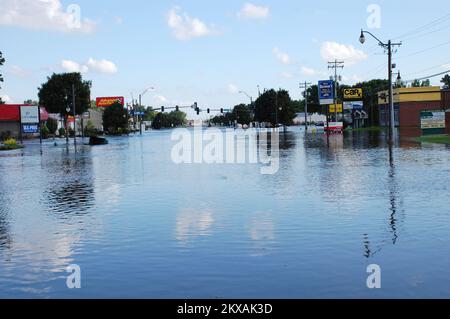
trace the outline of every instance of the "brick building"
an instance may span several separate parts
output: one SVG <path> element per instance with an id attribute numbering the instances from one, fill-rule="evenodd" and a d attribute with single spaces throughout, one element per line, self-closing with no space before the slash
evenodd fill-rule
<path id="1" fill-rule="evenodd" d="M 402 130 L 412 130 L 417 132 L 421 132 L 421 112 L 426 111 L 441 110 L 450 109 L 450 91 L 441 91 L 441 87 L 415 87 L 413 88 L 400 88 L 394 89 L 395 125 Z M 378 93 L 379 117 L 381 126 L 389 126 L 389 118 L 388 91 L 384 91 Z M 445 103 L 449 104 L 446 108 Z M 446 129 L 449 129 L 448 124 Z"/>

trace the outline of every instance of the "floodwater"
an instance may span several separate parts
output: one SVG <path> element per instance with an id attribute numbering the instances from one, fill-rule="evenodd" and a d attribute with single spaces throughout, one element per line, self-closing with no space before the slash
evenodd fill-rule
<path id="1" fill-rule="evenodd" d="M 170 131 L 149 132 L 144 135 L 109 139 L 110 145 L 94 147 L 78 145 L 76 153 L 72 144 L 67 150 L 64 141 L 47 141 L 41 149 L 36 142 L 29 142 L 24 150 L 0 153 L 0 298 L 369 298 L 450 298 L 450 146 L 418 143 L 400 139 L 390 154 L 383 133 L 351 133 L 344 136 L 331 136 L 329 141 L 321 134 L 306 135 L 296 127 L 281 136 L 279 171 L 273 175 L 261 175 L 261 164 L 174 164 L 171 158 L 172 142 Z M 381 289 L 367 289 L 367 267 L 372 264 L 381 266 Z M 79 265 L 81 272 L 81 289 L 68 289 L 66 282 L 68 265 Z"/>

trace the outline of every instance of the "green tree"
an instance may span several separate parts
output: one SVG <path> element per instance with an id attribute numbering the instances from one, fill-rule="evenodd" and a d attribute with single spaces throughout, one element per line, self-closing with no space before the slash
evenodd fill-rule
<path id="1" fill-rule="evenodd" d="M 161 112 L 156 115 L 152 123 L 152 128 L 157 130 L 165 128 L 171 128 L 183 126 L 186 124 L 186 117 L 187 117 L 186 113 L 179 111 L 173 111 L 169 113 L 165 113 Z"/>
<path id="2" fill-rule="evenodd" d="M 70 107 L 72 109 L 73 98 L 72 97 L 72 85 L 75 85 L 75 101 L 76 105 L 75 108 L 76 114 L 80 115 L 88 110 L 90 106 L 90 90 L 92 83 L 89 81 L 83 81 L 82 77 L 80 73 L 64 73 L 60 74 L 54 74 L 50 77 L 47 78 L 47 82 L 41 85 L 38 93 L 40 105 L 45 106 L 48 112 L 63 115 L 67 115 L 66 107 Z M 72 115 L 72 110 L 68 113 Z"/>
<path id="3" fill-rule="evenodd" d="M 145 110 L 145 113 L 143 119 L 145 121 L 153 121 L 156 116 L 157 112 L 151 107 L 147 107 Z"/>
<path id="4" fill-rule="evenodd" d="M 0 50 L 0 66 L 4 65 L 5 61 L 5 60 L 2 55 L 2 53 Z M 0 83 L 4 81 L 2 74 L 0 72 Z M 4 103 L 1 98 L 0 96 L 0 104 L 4 104 Z M 1 90 L 1 85 L 0 88 Z"/>
<path id="5" fill-rule="evenodd" d="M 278 92 L 272 89 L 272 90 L 267 91 L 258 98 L 255 103 L 255 120 L 259 122 L 264 122 L 271 123 L 274 127 L 277 123 L 285 125 L 291 125 L 292 121 L 295 117 L 295 110 L 292 106 L 291 99 L 288 92 L 285 90 L 279 90 Z"/>
<path id="6" fill-rule="evenodd" d="M 119 103 L 116 103 L 111 106 L 106 108 L 103 114 L 103 125 L 107 131 L 111 134 L 121 134 L 127 132 L 128 118 L 127 110 Z"/>
<path id="7" fill-rule="evenodd" d="M 422 81 L 420 81 L 416 79 L 412 82 L 411 87 L 430 87 L 431 85 L 431 83 L 429 79 Z"/>
<path id="8" fill-rule="evenodd" d="M 443 85 L 444 89 L 450 89 L 450 75 L 448 74 L 447 74 L 442 78 L 441 83 L 445 84 Z"/>
<path id="9" fill-rule="evenodd" d="M 249 106 L 245 104 L 239 104 L 234 107 L 232 112 L 231 115 L 234 122 L 236 120 L 238 124 L 245 125 L 249 125 L 252 120 L 252 112 L 250 106 Z"/>

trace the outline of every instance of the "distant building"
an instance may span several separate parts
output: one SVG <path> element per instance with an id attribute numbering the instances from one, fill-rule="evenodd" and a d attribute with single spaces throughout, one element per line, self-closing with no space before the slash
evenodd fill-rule
<path id="1" fill-rule="evenodd" d="M 316 113 L 312 113 L 314 114 L 308 114 L 307 120 L 308 118 L 308 123 L 321 123 L 319 122 L 325 123 L 326 121 L 326 117 L 327 116 Z M 294 117 L 293 124 L 296 125 L 304 125 L 305 123 L 305 113 L 297 113 L 295 119 Z"/>
<path id="2" fill-rule="evenodd" d="M 21 128 L 20 111 L 20 106 L 33 106 L 35 105 L 21 104 L 4 104 L 0 106 L 0 135 L 8 135 L 14 138 L 19 138 L 21 133 L 20 126 Z M 40 116 L 41 122 L 45 122 L 49 119 L 49 115 L 44 107 L 40 107 Z"/>
<path id="3" fill-rule="evenodd" d="M 394 89 L 395 125 L 401 129 L 399 130 L 409 130 L 419 132 L 421 131 L 421 112 L 428 111 L 445 110 L 443 98 L 449 96 L 442 92 L 441 91 L 440 87 L 412 87 L 410 88 L 400 88 Z M 389 126 L 389 100 L 388 91 L 383 91 L 378 93 L 379 120 L 381 126 Z"/>

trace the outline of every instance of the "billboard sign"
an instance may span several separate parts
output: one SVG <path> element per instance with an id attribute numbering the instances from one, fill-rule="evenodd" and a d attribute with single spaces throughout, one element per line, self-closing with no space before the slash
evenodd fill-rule
<path id="1" fill-rule="evenodd" d="M 328 80 L 324 81 L 319 81 L 318 85 L 319 95 L 320 104 L 323 105 L 329 105 L 334 103 L 334 84 L 332 80 Z"/>
<path id="2" fill-rule="evenodd" d="M 343 95 L 345 100 L 362 100 L 363 98 L 363 89 L 361 88 L 352 88 L 350 89 L 344 89 L 343 91 Z"/>
<path id="3" fill-rule="evenodd" d="M 21 122 L 23 124 L 34 124 L 39 123 L 39 107 L 37 106 L 20 106 Z"/>
<path id="4" fill-rule="evenodd" d="M 445 129 L 446 125 L 445 115 L 445 111 L 441 110 L 438 110 L 434 111 L 422 111 L 421 114 L 421 130 L 440 129 Z"/>
<path id="5" fill-rule="evenodd" d="M 125 101 L 124 97 L 98 97 L 96 100 L 96 106 L 100 108 L 104 108 L 109 107 L 116 103 L 118 103 L 122 105 L 123 106 L 125 105 Z"/>

